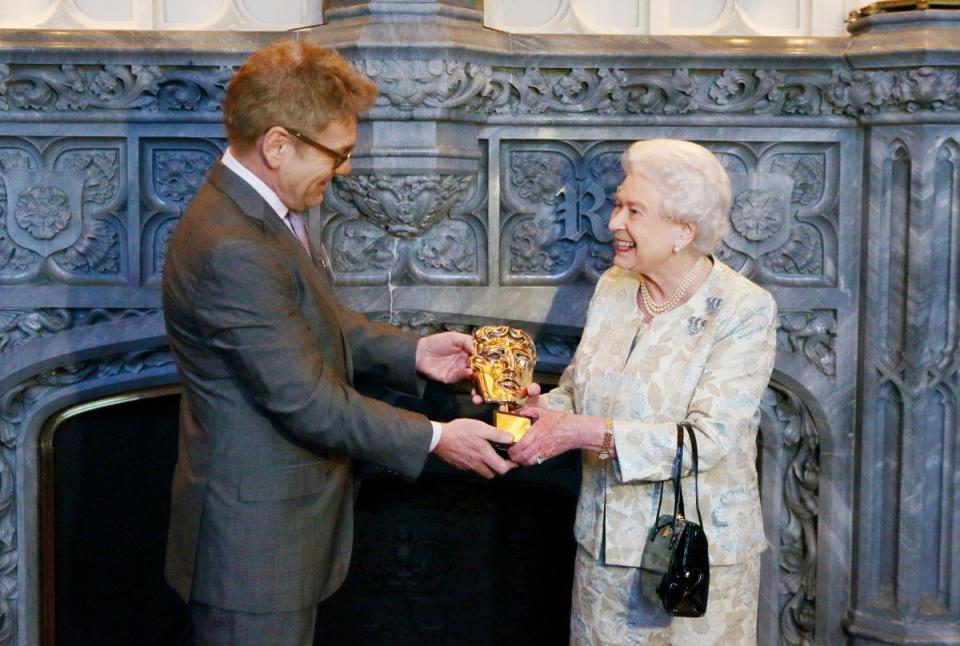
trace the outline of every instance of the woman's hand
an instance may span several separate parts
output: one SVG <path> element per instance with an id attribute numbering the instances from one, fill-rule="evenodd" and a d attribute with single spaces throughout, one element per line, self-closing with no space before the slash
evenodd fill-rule
<path id="1" fill-rule="evenodd" d="M 528 404 L 513 413 L 531 418 L 534 423 L 521 439 L 509 449 L 510 459 L 517 464 L 528 465 L 535 465 L 569 450 L 581 448 L 581 421 L 588 419 L 572 413 L 553 411 Z"/>

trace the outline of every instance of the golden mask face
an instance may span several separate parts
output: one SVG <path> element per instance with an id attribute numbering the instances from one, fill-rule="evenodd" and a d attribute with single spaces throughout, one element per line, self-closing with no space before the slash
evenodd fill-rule
<path id="1" fill-rule="evenodd" d="M 486 403 L 506 403 L 514 405 L 522 404 L 526 398 L 526 388 L 533 380 L 533 374 L 536 357 L 536 349 L 531 335 L 520 329 L 502 325 L 480 327 L 473 334 L 476 353 L 471 357 L 471 365 L 479 392 Z"/>

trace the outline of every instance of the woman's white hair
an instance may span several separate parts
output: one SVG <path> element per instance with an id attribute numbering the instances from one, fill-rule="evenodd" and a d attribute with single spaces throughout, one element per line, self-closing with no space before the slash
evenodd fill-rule
<path id="1" fill-rule="evenodd" d="M 676 222 L 694 224 L 696 232 L 692 243 L 696 249 L 705 254 L 713 253 L 718 249 L 730 226 L 728 215 L 731 204 L 731 185 L 728 175 L 716 156 L 702 146 L 688 141 L 671 139 L 652 139 L 634 142 L 622 156 L 621 162 L 625 172 L 639 174 L 654 184 L 662 197 L 662 215 Z"/>

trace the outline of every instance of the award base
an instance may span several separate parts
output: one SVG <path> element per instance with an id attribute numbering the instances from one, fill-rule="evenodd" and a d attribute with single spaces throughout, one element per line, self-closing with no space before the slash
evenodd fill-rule
<path id="1" fill-rule="evenodd" d="M 500 411 L 495 411 L 494 416 L 494 425 L 497 429 L 505 431 L 509 433 L 513 436 L 513 443 L 519 441 L 531 426 L 531 422 L 529 418 Z"/>

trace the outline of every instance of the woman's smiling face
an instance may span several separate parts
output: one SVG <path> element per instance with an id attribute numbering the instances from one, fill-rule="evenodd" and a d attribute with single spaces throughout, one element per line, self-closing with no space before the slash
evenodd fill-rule
<path id="1" fill-rule="evenodd" d="M 614 264 L 622 269 L 645 274 L 670 259 L 674 243 L 683 238 L 682 225 L 662 215 L 662 197 L 660 192 L 645 176 L 629 172 L 615 195 L 615 204 L 608 226 L 613 235 Z"/>

